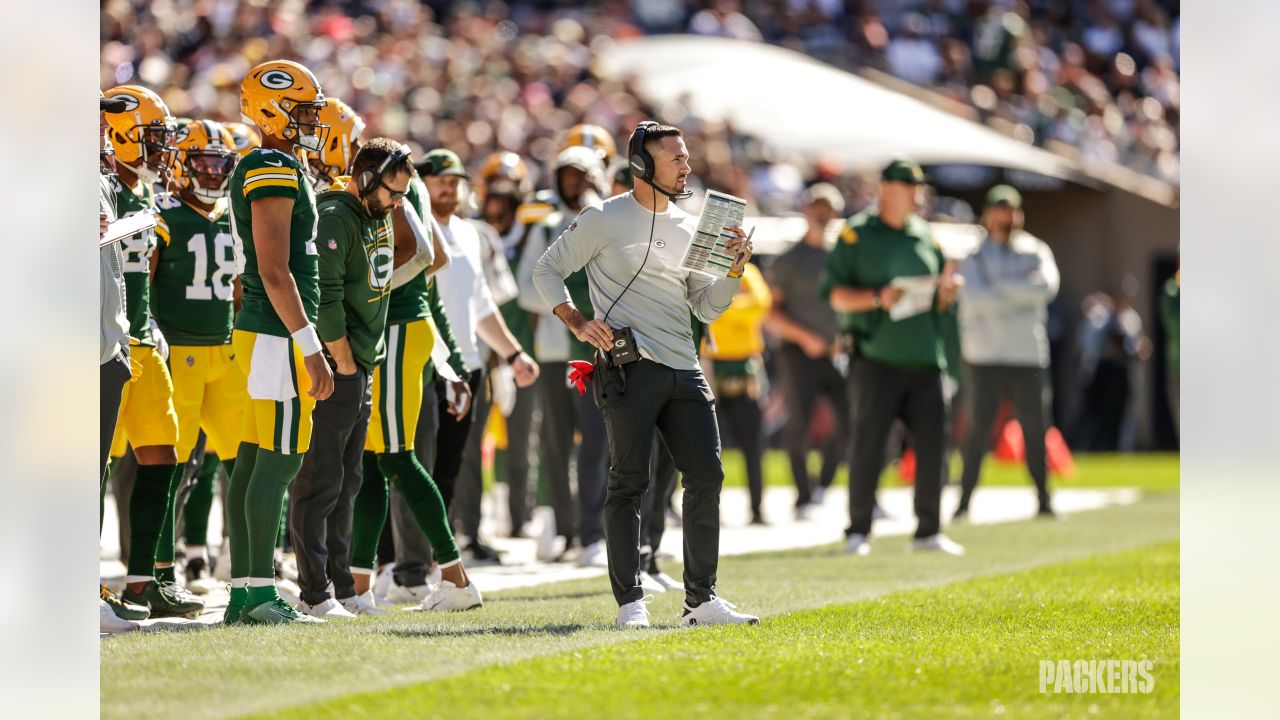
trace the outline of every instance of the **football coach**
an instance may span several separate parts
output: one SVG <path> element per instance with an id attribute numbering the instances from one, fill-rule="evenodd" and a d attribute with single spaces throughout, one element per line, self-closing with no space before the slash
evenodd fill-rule
<path id="1" fill-rule="evenodd" d="M 719 497 L 724 476 L 712 391 L 701 370 L 691 328 L 690 311 L 700 322 L 712 322 L 731 305 L 752 247 L 741 228 L 729 227 L 728 251 L 739 253 L 726 278 L 717 279 L 681 268 L 682 256 L 694 237 L 697 219 L 671 202 L 692 195 L 684 190 L 690 169 L 688 152 L 680 129 L 646 120 L 637 126 L 628 143 L 629 167 L 635 179 L 634 190 L 586 207 L 537 262 L 533 281 L 556 315 L 579 339 L 598 348 L 591 384 L 595 401 L 603 412 L 608 437 L 610 464 L 605 514 L 605 534 L 612 590 L 619 607 L 616 623 L 619 628 L 649 627 L 648 611 L 640 583 L 640 504 L 650 481 L 650 459 L 655 426 L 684 476 L 683 514 L 685 603 L 681 626 L 756 623 L 758 618 L 738 612 L 714 593 L 718 561 Z M 563 279 L 585 266 L 595 319 L 587 320 L 572 301 Z"/>

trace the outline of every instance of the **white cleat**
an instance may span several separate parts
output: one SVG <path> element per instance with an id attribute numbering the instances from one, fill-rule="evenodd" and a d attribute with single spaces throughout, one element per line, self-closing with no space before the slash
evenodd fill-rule
<path id="1" fill-rule="evenodd" d="M 648 593 L 665 593 L 667 588 L 659 582 L 648 573 L 641 571 L 639 575 L 641 589 Z"/>
<path id="2" fill-rule="evenodd" d="M 318 604 L 312 606 L 302 601 L 297 605 L 297 609 L 300 613 L 324 620 L 347 619 L 355 619 L 356 615 L 349 611 L 335 599 L 331 597 Z"/>
<path id="3" fill-rule="evenodd" d="M 112 633 L 125 632 L 139 629 L 140 625 L 137 622 L 124 619 L 117 616 L 109 604 L 99 598 L 100 618 L 100 633 Z"/>
<path id="4" fill-rule="evenodd" d="M 956 556 L 961 556 L 965 554 L 965 548 L 941 533 L 937 533 L 928 537 L 913 539 L 909 546 L 911 552 L 940 552 Z"/>
<path id="5" fill-rule="evenodd" d="M 855 533 L 848 536 L 845 547 L 846 553 L 861 556 L 865 556 L 869 554 L 871 549 L 866 534 Z"/>
<path id="6" fill-rule="evenodd" d="M 682 584 L 664 572 L 659 572 L 649 576 L 667 590 L 674 591 L 682 591 L 685 589 Z"/>
<path id="7" fill-rule="evenodd" d="M 589 567 L 608 568 L 608 562 L 607 549 L 604 541 L 598 541 L 583 548 L 582 553 L 579 559 L 579 566 L 584 567 Z"/>
<path id="8" fill-rule="evenodd" d="M 377 601 L 382 602 L 387 601 L 388 593 L 394 584 L 393 575 L 395 563 L 388 563 L 378 571 L 372 587 L 373 594 Z"/>
<path id="9" fill-rule="evenodd" d="M 418 608 L 410 608 L 410 610 L 433 611 L 463 611 L 482 607 L 482 597 L 474 582 L 470 582 L 467 586 L 460 588 L 450 581 L 442 580 L 439 586 L 433 590 L 429 596 L 424 599 Z"/>
<path id="10" fill-rule="evenodd" d="M 737 612 L 733 604 L 718 597 L 713 597 L 710 601 L 702 603 L 696 608 L 689 608 L 686 604 L 680 620 L 681 626 L 686 628 L 700 626 L 721 625 L 756 624 L 760 621 L 757 616 Z"/>
<path id="11" fill-rule="evenodd" d="M 346 610 L 354 615 L 386 615 L 390 614 L 388 610 L 377 607 L 372 590 L 369 590 L 362 594 L 346 598 L 341 600 L 342 605 Z"/>
<path id="12" fill-rule="evenodd" d="M 618 612 L 615 623 L 616 627 L 620 629 L 647 628 L 650 626 L 647 604 L 652 600 L 652 596 L 646 596 L 641 599 L 620 606 Z"/>
<path id="13" fill-rule="evenodd" d="M 407 603 L 417 603 L 421 602 L 428 597 L 431 593 L 432 588 L 427 584 L 412 586 L 406 586 L 393 584 L 386 596 L 385 601 L 392 604 Z"/>

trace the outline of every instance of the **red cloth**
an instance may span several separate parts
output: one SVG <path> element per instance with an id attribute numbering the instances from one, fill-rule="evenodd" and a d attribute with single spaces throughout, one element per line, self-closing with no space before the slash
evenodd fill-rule
<path id="1" fill-rule="evenodd" d="M 586 390 L 584 382 L 591 379 L 594 369 L 594 364 L 586 361 L 573 360 L 568 362 L 571 368 L 568 374 L 568 381 L 574 384 L 581 395 L 585 395 Z"/>

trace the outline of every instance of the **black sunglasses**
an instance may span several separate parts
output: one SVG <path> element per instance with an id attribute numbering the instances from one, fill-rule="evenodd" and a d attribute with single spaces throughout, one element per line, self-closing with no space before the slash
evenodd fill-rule
<path id="1" fill-rule="evenodd" d="M 407 194 L 408 190 L 402 191 L 396 191 L 386 184 L 385 180 L 380 180 L 380 186 L 388 191 L 391 201 L 395 201 L 404 198 Z"/>

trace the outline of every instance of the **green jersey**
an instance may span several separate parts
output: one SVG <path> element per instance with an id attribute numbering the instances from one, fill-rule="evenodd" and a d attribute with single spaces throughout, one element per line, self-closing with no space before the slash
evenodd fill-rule
<path id="1" fill-rule="evenodd" d="M 173 345 L 209 346 L 229 344 L 234 317 L 233 295 L 237 261 L 226 203 L 220 200 L 209 215 L 173 195 L 160 195 L 155 202 L 160 212 L 156 230 L 160 242 L 156 248 L 157 264 L 152 283 L 152 312 L 167 341 Z"/>
<path id="2" fill-rule="evenodd" d="M 388 315 L 388 324 L 402 323 L 431 316 L 431 309 L 428 302 L 428 281 L 425 269 L 411 280 L 392 290 L 390 295 Z M 428 233 L 432 232 L 430 209 L 426 202 L 428 194 L 422 181 L 416 176 L 410 180 L 405 198 L 405 203 L 412 206 L 417 213 Z"/>
<path id="3" fill-rule="evenodd" d="M 384 337 L 387 321 L 388 298 L 394 261 L 393 229 L 390 218 L 373 218 L 367 213 L 359 200 L 344 189 L 325 191 L 318 196 L 319 228 L 318 234 L 320 299 L 317 327 L 321 339 L 328 343 L 346 337 L 356 362 L 370 371 L 383 360 L 386 349 Z"/>
<path id="4" fill-rule="evenodd" d="M 849 218 L 827 260 L 825 277 L 821 287 L 821 297 L 826 300 L 837 285 L 872 290 L 887 285 L 896 277 L 939 276 L 945 264 L 943 256 L 933 239 L 928 223 L 913 214 L 903 228 L 894 228 L 886 224 L 873 212 L 867 211 Z M 943 338 L 944 330 L 941 316 L 934 308 L 916 315 L 893 321 L 885 310 L 837 314 L 841 327 L 853 333 L 859 353 L 873 359 L 893 366 L 947 369 Z"/>
<path id="5" fill-rule="evenodd" d="M 258 270 L 257 250 L 254 244 L 252 220 L 252 202 L 267 197 L 286 197 L 293 200 L 289 239 L 288 267 L 296 285 L 308 322 L 316 322 L 319 302 L 318 261 L 316 244 L 317 218 L 315 195 L 309 180 L 294 157 L 282 152 L 260 148 L 253 151 L 239 161 L 229 182 L 230 212 L 232 234 L 243 255 L 244 264 L 241 272 L 242 304 L 234 325 L 237 329 L 287 338 L 291 334 L 274 309 L 267 295 Z"/>
<path id="6" fill-rule="evenodd" d="M 130 336 L 143 346 L 154 347 L 155 343 L 150 328 L 151 313 L 150 306 L 150 257 L 156 246 L 156 232 L 150 229 L 121 240 L 121 248 L 124 260 L 122 267 L 126 292 L 126 315 L 128 320 Z M 118 218 L 122 219 L 142 211 L 154 211 L 154 193 L 149 183 L 140 180 L 136 188 L 129 188 L 116 179 L 115 198 Z"/>

